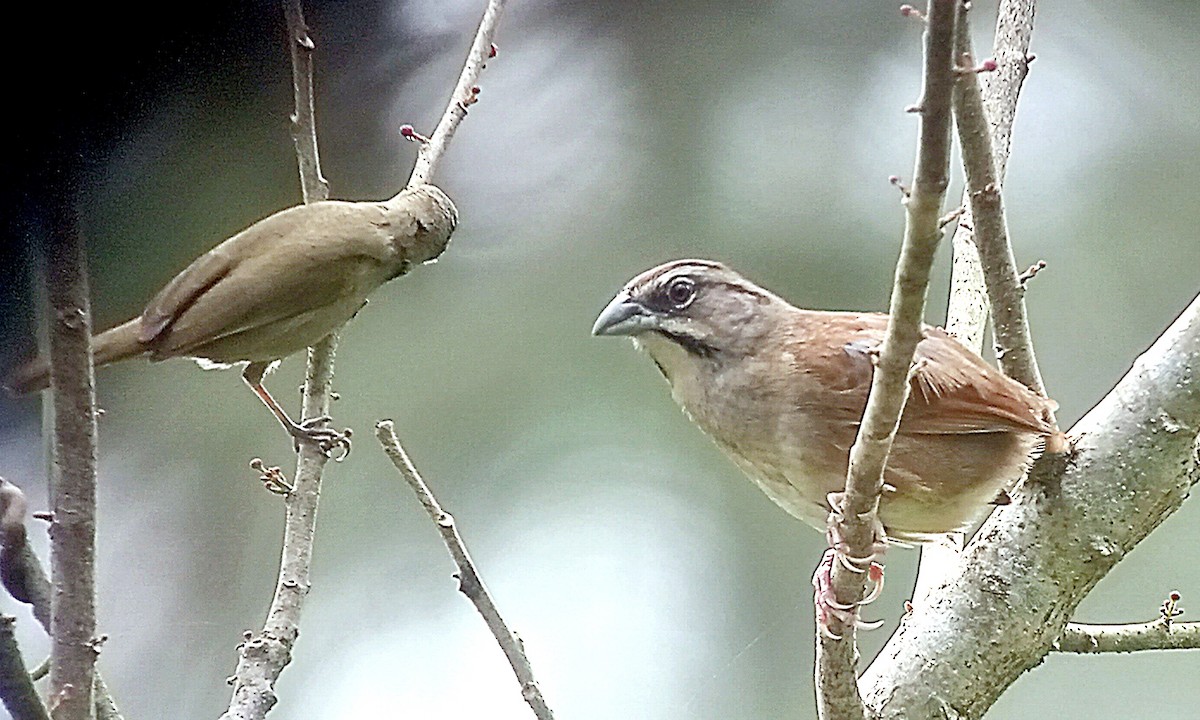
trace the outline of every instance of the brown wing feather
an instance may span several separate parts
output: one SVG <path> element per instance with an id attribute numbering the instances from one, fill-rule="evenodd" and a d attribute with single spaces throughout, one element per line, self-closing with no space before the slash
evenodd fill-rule
<path id="1" fill-rule="evenodd" d="M 1056 406 L 1052 401 L 1042 398 L 989 365 L 940 328 L 927 327 L 915 353 L 910 395 L 899 428 L 900 434 L 949 434 L 1015 431 L 1044 434 L 1051 431 L 1044 412 Z M 826 392 L 820 394 L 821 410 L 858 422 L 864 409 L 874 368 L 874 357 L 882 343 L 888 316 L 879 314 L 825 313 L 809 315 L 815 325 L 807 336 L 796 338 L 807 357 L 819 352 L 820 359 L 812 363 L 810 371 Z M 823 338 L 842 338 L 841 345 L 826 342 Z"/>
<path id="2" fill-rule="evenodd" d="M 1052 401 L 1041 397 L 988 364 L 940 328 L 928 327 L 916 351 L 911 395 L 901 426 L 901 433 L 967 433 L 1012 430 L 1044 434 L 1053 430 L 1047 421 L 1047 411 L 1057 406 Z"/>

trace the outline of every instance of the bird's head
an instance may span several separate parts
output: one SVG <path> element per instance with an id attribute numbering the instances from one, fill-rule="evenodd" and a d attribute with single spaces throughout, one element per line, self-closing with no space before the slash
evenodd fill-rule
<path id="1" fill-rule="evenodd" d="M 689 259 L 669 262 L 651 269 L 632 279 L 612 300 L 597 318 L 592 331 L 594 335 L 629 335 L 654 358 L 669 376 L 671 365 L 705 359 L 719 362 L 752 353 L 771 326 L 774 311 L 787 306 L 786 302 L 719 263 L 705 260 Z"/>

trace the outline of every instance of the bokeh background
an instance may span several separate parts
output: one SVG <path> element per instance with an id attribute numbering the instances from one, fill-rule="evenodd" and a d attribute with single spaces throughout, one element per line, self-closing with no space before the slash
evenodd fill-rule
<path id="1" fill-rule="evenodd" d="M 723 260 L 798 304 L 821 309 L 884 309 L 903 218 L 889 175 L 911 176 L 916 121 L 901 110 L 918 97 L 921 29 L 887 2 L 512 2 L 481 95 L 453 143 L 439 182 L 457 201 L 463 222 L 442 260 L 382 289 L 345 331 L 338 361 L 336 419 L 358 431 L 354 455 L 327 470 L 310 602 L 273 718 L 530 718 L 500 652 L 449 576 L 453 568 L 429 522 L 373 441 L 372 423 L 391 417 L 414 459 L 458 521 L 503 612 L 525 640 L 546 695 L 561 718 L 812 718 L 812 617 L 809 578 L 824 539 L 771 505 L 678 411 L 656 371 L 625 342 L 588 336 L 595 314 L 630 276 L 666 259 L 693 255 Z M 13 40 L 6 98 L 17 127 L 5 152 L 0 367 L 32 352 L 35 322 L 25 242 L 40 235 L 46 196 L 73 180 L 89 245 L 96 326 L 132 317 L 163 282 L 215 242 L 300 198 L 287 120 L 291 107 L 290 67 L 277 3 L 208 3 L 186 18 L 103 6 L 70 14 L 48 4 Z M 1200 48 L 1200 5 L 1182 0 L 1058 1 L 1039 10 L 1033 67 L 1021 103 L 1005 199 L 1019 262 L 1048 261 L 1028 295 L 1033 329 L 1047 383 L 1069 424 L 1101 397 L 1199 289 L 1200 89 L 1187 69 Z M 283 505 L 258 487 L 249 458 L 290 466 L 289 444 L 234 372 L 204 372 L 183 360 L 101 369 L 99 617 L 108 639 L 100 665 L 129 718 L 208 718 L 221 712 L 242 631 L 260 626 L 275 580 Z M 395 134 L 405 121 L 428 131 L 442 110 L 484 3 L 480 0 L 395 0 L 391 2 L 305 3 L 315 42 L 321 155 L 336 198 L 380 199 L 402 187 L 416 149 Z M 1188 717 L 1200 701 L 1200 653 L 1157 653 L 1125 657 L 1051 656 L 1005 693 L 991 717 Z M 1083 602 L 1080 620 L 1148 620 L 1171 589 L 1200 604 L 1200 505 L 1189 501 Z M 38 400 L 0 399 L 0 472 L 45 505 Z M 889 624 L 862 640 L 868 657 L 885 641 L 908 596 L 917 553 L 900 549 L 888 555 L 890 590 L 871 610 Z M 47 647 L 24 607 L 2 597 L 0 611 L 17 615 L 27 657 L 36 661 Z M 295 408 L 303 361 L 294 357 L 269 382 Z M 990 48 L 993 2 L 975 2 L 977 44 Z M 942 320 L 948 260 L 944 255 L 928 316 Z"/>

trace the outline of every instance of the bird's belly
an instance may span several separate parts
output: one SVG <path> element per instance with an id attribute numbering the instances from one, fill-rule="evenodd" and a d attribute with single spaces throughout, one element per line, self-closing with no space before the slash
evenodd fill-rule
<path id="1" fill-rule="evenodd" d="M 809 454 L 802 448 L 753 449 L 718 440 L 717 444 L 734 463 L 774 502 L 789 514 L 819 530 L 826 529 L 829 510 L 827 498 L 828 494 L 843 489 L 845 479 L 844 470 L 832 469 L 807 460 Z"/>
<path id="2" fill-rule="evenodd" d="M 885 488 L 880 500 L 880 517 L 891 538 L 912 542 L 925 542 L 939 535 L 965 529 L 981 518 L 1002 489 L 1011 488 L 1023 475 L 1035 437 L 1015 433 L 984 433 L 976 434 L 910 436 L 898 434 L 884 472 Z M 706 428 L 719 446 L 766 495 L 788 513 L 820 530 L 827 528 L 829 494 L 844 490 L 849 448 L 855 428 L 792 427 L 788 433 L 770 434 L 715 433 Z"/>
<path id="3" fill-rule="evenodd" d="M 331 304 L 308 312 L 249 328 L 211 340 L 188 351 L 187 355 L 218 363 L 263 362 L 277 360 L 314 345 L 349 320 L 361 306 L 362 300 L 358 298 L 349 298 L 345 301 Z"/>

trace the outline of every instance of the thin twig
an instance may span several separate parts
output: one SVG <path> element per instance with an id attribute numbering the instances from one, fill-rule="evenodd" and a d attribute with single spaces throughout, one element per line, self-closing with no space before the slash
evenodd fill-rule
<path id="1" fill-rule="evenodd" d="M 534 675 L 522 641 L 504 622 L 479 574 L 459 533 L 453 517 L 444 510 L 420 475 L 396 436 L 392 420 L 383 420 L 376 424 L 376 435 L 389 459 L 412 489 L 438 530 L 458 570 L 459 589 L 474 605 L 503 651 L 521 687 L 521 694 L 539 720 L 551 720 L 554 715 L 544 700 Z"/>
<path id="2" fill-rule="evenodd" d="M 996 172 L 1002 186 L 1011 149 L 1011 140 L 1017 102 L 1028 70 L 1028 60 L 1036 0 L 1000 0 L 992 53 L 997 62 L 997 70 L 982 75 L 984 104 L 991 131 L 991 144 Z M 946 330 L 964 345 L 978 353 L 982 348 L 989 315 L 989 302 L 978 250 L 975 245 L 974 226 L 968 194 L 965 190 L 962 202 L 965 209 L 952 239 L 953 256 Z M 961 550 L 939 544 L 923 545 L 913 597 L 916 603 L 933 588 L 939 586 L 956 565 Z M 960 29 L 959 42 L 967 35 Z"/>
<path id="3" fill-rule="evenodd" d="M 5 588 L 14 599 L 30 605 L 34 616 L 49 635 L 51 619 L 51 585 L 41 562 L 28 542 L 25 521 L 27 502 L 23 493 L 17 486 L 0 478 L 0 577 Z M 121 716 L 97 667 L 94 674 L 94 703 L 96 718 L 100 720 L 121 720 Z M 49 663 L 47 659 L 46 669 L 48 674 Z"/>
<path id="4" fill-rule="evenodd" d="M 1032 0 L 1002 0 L 999 7 L 992 52 L 997 64 L 996 71 L 983 75 L 983 101 L 991 132 L 990 141 L 996 175 L 1002 187 L 1010 152 L 1012 132 L 1018 98 L 1028 72 L 1030 43 L 1036 2 Z M 977 351 L 982 345 L 989 306 L 974 237 L 974 225 L 970 212 L 969 194 L 965 191 L 963 201 L 968 210 L 953 237 L 954 256 L 950 302 L 947 314 L 947 330 L 966 345 Z M 960 44 L 969 41 L 960 31 Z"/>
<path id="5" fill-rule="evenodd" d="M 905 200 L 906 228 L 891 297 L 890 319 L 860 429 L 851 451 L 846 487 L 839 517 L 832 518 L 845 545 L 841 550 L 857 558 L 873 555 L 879 497 L 883 482 L 883 471 L 909 388 L 908 377 L 915 349 L 921 338 L 925 301 L 933 258 L 941 237 L 939 221 L 947 185 L 950 151 L 951 95 L 955 80 L 953 53 L 958 0 L 930 0 L 924 39 L 925 60 L 920 115 L 919 146 L 911 195 Z M 855 615 L 846 622 L 835 616 L 828 617 L 829 633 L 818 633 L 816 677 L 819 715 L 823 718 L 862 718 L 865 714 L 855 675 Z M 832 589 L 837 602 L 845 606 L 856 606 L 863 598 L 865 577 L 834 561 L 832 572 Z"/>
<path id="6" fill-rule="evenodd" d="M 51 486 L 53 520 L 51 527 L 51 637 L 50 708 L 53 718 L 92 718 L 94 671 L 97 654 L 95 608 L 96 419 L 91 336 L 91 321 L 84 242 L 66 197 L 57 199 L 47 262 L 47 291 L 51 315 L 49 346 L 55 421 L 54 445 L 55 471 Z"/>
<path id="7" fill-rule="evenodd" d="M 1189 649 L 1200 649 L 1200 622 L 1167 623 L 1159 619 L 1150 622 L 1127 624 L 1095 624 L 1069 623 L 1055 646 L 1056 651 L 1068 653 L 1123 653 L 1150 650 Z"/>
<path id="8" fill-rule="evenodd" d="M 292 135 L 298 162 L 302 194 L 305 203 L 323 201 L 329 198 L 329 186 L 321 171 L 315 121 L 313 74 L 313 52 L 315 48 L 304 19 L 300 0 L 284 0 L 283 7 L 287 26 L 292 69 L 295 110 L 290 118 Z"/>
<path id="9" fill-rule="evenodd" d="M 1046 394 L 1030 338 L 1023 290 L 1018 280 L 1018 274 L 1008 234 L 1000 185 L 1001 180 L 993 150 L 993 142 L 977 74 L 962 74 L 954 90 L 954 107 L 967 183 L 967 196 L 970 203 L 975 243 L 979 253 L 992 314 L 993 331 L 999 365 L 1005 373 L 1042 395 Z M 961 13 L 956 54 L 963 65 L 970 64 L 972 55 L 967 13 Z"/>
<path id="10" fill-rule="evenodd" d="M 1180 623 L 1175 620 L 1185 613 L 1180 606 L 1181 594 L 1173 590 L 1160 607 L 1160 617 L 1151 622 L 1124 624 L 1097 624 L 1067 623 L 1060 638 L 1054 643 L 1054 649 L 1063 652 L 1084 653 L 1131 652 L 1149 650 L 1182 649 L 1200 649 L 1200 623 L 1194 622 Z"/>
<path id="11" fill-rule="evenodd" d="M 256 634 L 249 634 L 239 648 L 239 660 L 232 680 L 233 690 L 229 708 L 221 718 L 262 719 L 278 700 L 273 686 L 291 659 L 291 653 L 299 633 L 299 621 L 310 584 L 309 578 L 322 473 L 328 457 L 313 444 L 301 442 L 293 490 L 285 498 L 286 516 L 280 570 L 276 589 L 262 631 Z M 283 0 L 292 60 L 295 108 L 292 118 L 293 135 L 298 161 L 303 199 L 306 204 L 328 198 L 328 188 L 320 169 L 313 104 L 312 63 L 313 44 L 304 22 L 300 0 Z M 338 339 L 336 331 L 309 350 L 303 404 L 303 418 L 325 416 L 329 409 L 334 357 Z"/>
<path id="12" fill-rule="evenodd" d="M 23 658 L 13 630 L 16 618 L 9 615 L 0 615 L 0 701 L 14 720 L 49 720 L 50 716 L 35 689 L 30 674 L 26 669 Z"/>
<path id="13" fill-rule="evenodd" d="M 996 173 L 1001 185 L 1005 178 L 1018 99 L 1032 59 L 1030 47 L 1037 0 L 1001 0 L 998 9 L 992 53 L 997 69 L 980 77 L 983 82 L 983 101 L 992 132 L 992 144 Z"/>
<path id="14" fill-rule="evenodd" d="M 468 107 L 477 100 L 479 78 L 488 60 L 496 55 L 494 39 L 499 19 L 506 0 L 489 0 L 457 84 L 452 93 L 447 107 L 430 138 L 418 140 L 421 144 L 407 187 L 429 183 L 434 176 L 451 138 L 468 111 Z"/>
<path id="15" fill-rule="evenodd" d="M 1047 263 L 1043 260 L 1039 260 L 1031 265 L 1023 272 L 1018 277 L 1018 282 L 1022 288 L 1025 288 L 1029 282 L 1038 275 L 1041 271 L 1047 267 Z"/>

